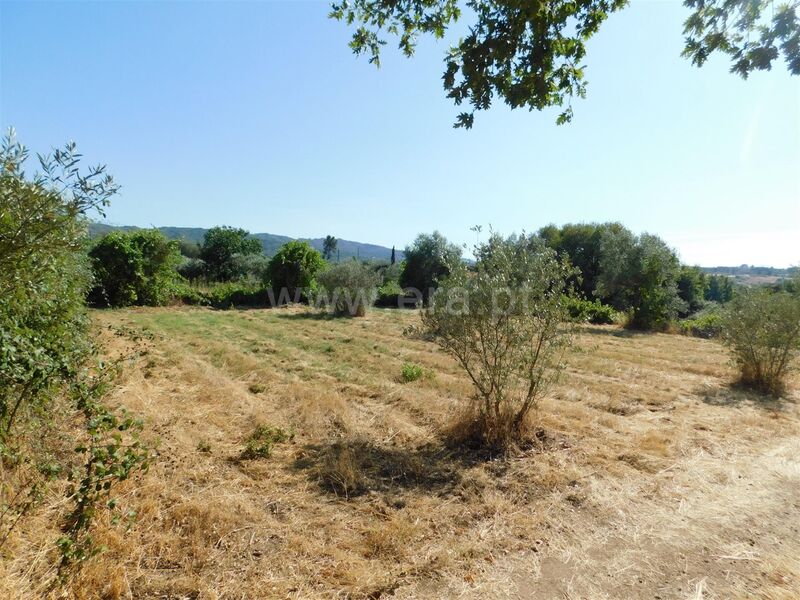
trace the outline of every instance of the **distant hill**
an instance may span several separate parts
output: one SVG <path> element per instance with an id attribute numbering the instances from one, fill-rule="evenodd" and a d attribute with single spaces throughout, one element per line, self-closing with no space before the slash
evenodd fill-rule
<path id="1" fill-rule="evenodd" d="M 736 276 L 764 276 L 783 277 L 791 275 L 798 267 L 793 267 L 784 269 L 771 267 L 747 265 L 733 266 L 701 267 L 701 270 L 710 274 L 714 274 Z"/>
<path id="2" fill-rule="evenodd" d="M 390 260 L 392 249 L 378 245 L 340 239 L 338 239 L 338 256 L 340 260 L 354 257 L 366 260 Z M 188 241 L 201 243 L 207 230 L 203 228 L 175 227 L 157 227 L 169 239 L 184 239 Z M 295 238 L 267 233 L 256 233 L 251 236 L 261 241 L 266 256 L 273 256 L 281 246 Z M 89 223 L 89 232 L 91 237 L 98 237 L 115 230 L 128 232 L 143 229 L 135 226 L 115 226 L 102 223 Z M 308 242 L 313 247 L 321 252 L 323 248 L 323 238 L 298 238 Z M 396 261 L 403 260 L 403 253 L 399 248 L 396 252 Z"/>

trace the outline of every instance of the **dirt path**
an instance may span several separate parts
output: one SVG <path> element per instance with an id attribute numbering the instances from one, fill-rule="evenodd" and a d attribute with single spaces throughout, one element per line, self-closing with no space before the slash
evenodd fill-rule
<path id="1" fill-rule="evenodd" d="M 800 438 L 794 437 L 765 445 L 764 452 L 759 455 L 730 453 L 715 456 L 701 450 L 658 475 L 649 485 L 622 495 L 611 490 L 595 489 L 593 496 L 608 499 L 605 508 L 613 517 L 598 527 L 597 519 L 579 519 L 561 548 L 553 549 L 542 557 L 534 555 L 507 565 L 512 583 L 512 596 L 525 599 L 577 598 L 650 598 L 663 600 L 675 598 L 752 598 L 787 599 L 800 597 Z M 666 495 L 658 492 L 665 487 L 671 489 Z"/>

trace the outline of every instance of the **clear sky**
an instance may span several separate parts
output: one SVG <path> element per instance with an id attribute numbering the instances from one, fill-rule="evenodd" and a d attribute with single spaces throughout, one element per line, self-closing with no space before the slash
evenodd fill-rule
<path id="1" fill-rule="evenodd" d="M 789 76 L 783 64 L 745 80 L 729 74 L 727 61 L 718 58 L 699 70 L 680 57 L 685 9 L 678 1 L 640 1 L 610 18 L 590 44 L 587 58 L 588 98 L 576 102 L 573 124 L 556 127 L 556 110 L 533 114 L 499 105 L 477 116 L 473 131 L 451 129 L 457 111 L 444 96 L 440 82 L 445 44 L 425 40 L 412 61 L 387 46 L 380 71 L 349 52 L 347 26 L 327 19 L 328 4 L 314 1 L 262 2 L 56 2 L 0 0 L 0 126 L 14 125 L 22 142 L 39 152 L 73 138 L 89 162 L 105 162 L 124 189 L 107 214 L 112 224 L 198 226 L 225 224 L 298 237 L 335 237 L 402 247 L 420 232 L 438 229 L 453 241 L 473 243 L 472 224 L 490 225 L 504 233 L 535 230 L 548 223 L 620 220 L 633 230 L 658 233 L 677 249 L 684 261 L 705 265 L 749 263 L 782 266 L 800 263 L 800 78 Z"/>

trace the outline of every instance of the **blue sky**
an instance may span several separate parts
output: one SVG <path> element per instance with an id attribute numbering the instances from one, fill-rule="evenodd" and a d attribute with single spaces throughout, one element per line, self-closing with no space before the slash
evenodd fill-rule
<path id="1" fill-rule="evenodd" d="M 123 188 L 107 215 L 116 224 L 204 226 L 226 224 L 305 238 L 327 235 L 402 248 L 419 232 L 437 229 L 454 241 L 473 243 L 472 224 L 490 225 L 501 232 L 532 231 L 548 223 L 619 220 L 634 230 L 661 234 L 687 262 L 705 265 L 750 263 L 783 266 L 800 263 L 800 78 L 789 76 L 783 65 L 745 81 L 728 73 L 724 58 L 697 69 L 680 57 L 685 10 L 678 1 L 640 1 L 610 18 L 590 44 L 587 58 L 588 98 L 576 102 L 573 124 L 556 127 L 556 110 L 536 114 L 498 106 L 478 116 L 471 132 L 451 128 L 457 111 L 444 96 L 440 81 L 446 44 L 424 40 L 412 61 L 387 46 L 380 71 L 348 51 L 349 29 L 327 18 L 328 6 L 322 2 L 17 2 L 0 0 L 0 125 L 16 127 L 19 138 L 36 152 L 73 138 L 89 162 L 106 162 Z"/>

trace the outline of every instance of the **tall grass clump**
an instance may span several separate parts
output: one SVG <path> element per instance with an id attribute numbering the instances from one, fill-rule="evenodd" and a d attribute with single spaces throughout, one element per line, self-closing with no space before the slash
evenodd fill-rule
<path id="1" fill-rule="evenodd" d="M 450 265 L 450 275 L 442 280 L 422 318 L 423 327 L 445 351 L 454 357 L 470 378 L 476 392 L 469 405 L 467 428 L 461 428 L 469 437 L 485 446 L 504 450 L 522 440 L 529 425 L 529 415 L 548 388 L 557 378 L 562 368 L 564 352 L 571 340 L 570 329 L 564 324 L 569 314 L 562 298 L 568 287 L 567 281 L 574 271 L 558 259 L 554 251 L 546 247 L 539 237 L 525 235 L 506 238 L 493 234 L 488 241 L 475 247 L 476 262 L 473 273 L 460 261 Z"/>
<path id="2" fill-rule="evenodd" d="M 772 395 L 780 395 L 785 389 L 786 379 L 795 359 L 800 353 L 800 294 L 762 288 L 758 289 L 741 289 L 723 310 L 721 321 L 722 339 L 731 350 L 740 373 L 740 381 L 744 385 Z"/>

